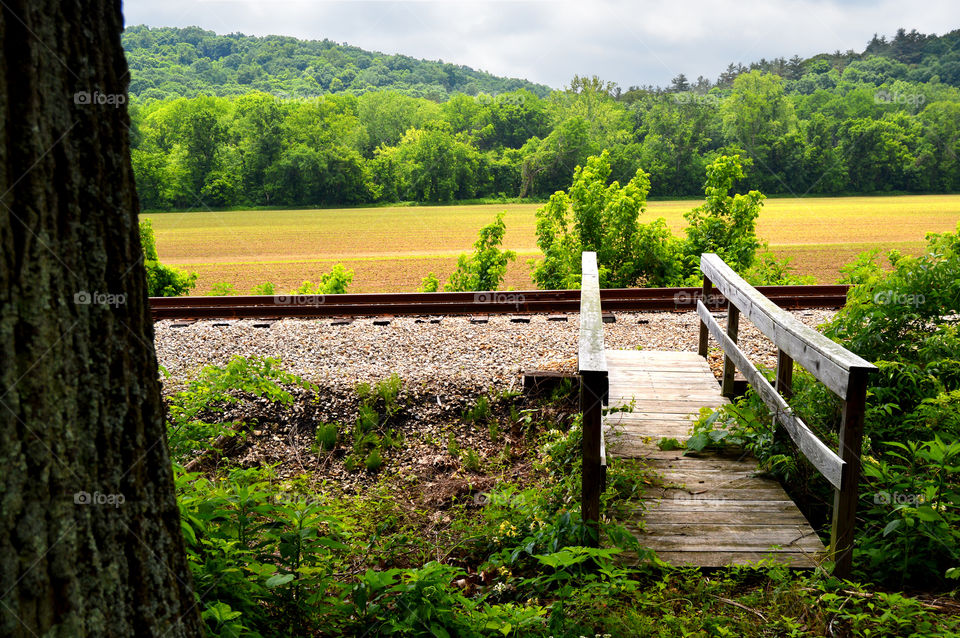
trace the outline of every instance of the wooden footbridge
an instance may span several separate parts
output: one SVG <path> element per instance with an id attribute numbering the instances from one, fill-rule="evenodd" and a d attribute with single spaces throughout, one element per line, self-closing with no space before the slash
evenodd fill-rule
<path id="1" fill-rule="evenodd" d="M 607 456 L 640 459 L 658 474 L 660 486 L 649 489 L 625 523 L 645 546 L 667 562 L 710 567 L 756 562 L 769 557 L 782 564 L 808 568 L 829 562 L 839 576 L 850 572 L 867 375 L 876 368 L 798 321 L 740 278 L 716 255 L 704 254 L 701 263 L 705 283 L 696 307 L 701 320 L 699 353 L 605 350 L 596 254 L 584 252 L 579 347 L 580 400 L 583 417 L 583 513 L 588 525 L 599 519 L 599 497 L 604 485 Z M 735 369 L 741 371 L 769 408 L 773 427 L 780 427 L 835 489 L 830 547 L 825 546 L 798 508 L 775 480 L 758 476 L 757 460 L 743 454 L 662 452 L 656 444 L 663 438 L 688 439 L 694 418 L 701 408 L 718 408 L 732 396 Z M 794 361 L 805 368 L 845 401 L 839 453 L 832 451 L 788 407 Z M 779 355 L 776 382 L 772 386 L 736 345 L 740 312 L 777 345 Z M 722 384 L 717 382 L 705 359 L 711 334 L 725 352 Z M 727 329 L 721 329 L 703 302 L 714 296 L 714 286 L 727 299 Z"/>

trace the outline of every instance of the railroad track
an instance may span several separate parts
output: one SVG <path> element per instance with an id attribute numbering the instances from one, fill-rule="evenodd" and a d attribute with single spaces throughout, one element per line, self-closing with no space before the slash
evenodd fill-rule
<path id="1" fill-rule="evenodd" d="M 155 320 L 166 319 L 312 318 L 342 316 L 394 316 L 575 313 L 580 310 L 580 290 L 410 293 L 383 293 L 322 295 L 224 296 L 150 297 L 151 314 Z M 631 288 L 600 290 L 604 311 L 694 311 L 702 292 L 700 288 Z M 823 286 L 761 286 L 756 289 L 780 307 L 788 309 L 821 308 L 838 308 L 845 304 L 848 285 L 827 285 Z M 726 299 L 716 293 L 706 300 L 707 306 L 718 311 L 726 307 Z"/>

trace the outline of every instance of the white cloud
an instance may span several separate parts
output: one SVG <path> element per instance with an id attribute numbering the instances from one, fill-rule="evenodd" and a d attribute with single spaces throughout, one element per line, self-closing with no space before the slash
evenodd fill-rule
<path id="1" fill-rule="evenodd" d="M 256 35 L 280 34 L 309 39 L 328 39 L 380 51 L 455 62 L 504 76 L 521 77 L 557 87 L 567 84 L 575 73 L 616 81 L 623 86 L 668 83 L 676 73 L 714 78 L 730 63 L 848 49 L 862 50 L 874 32 L 890 35 L 899 27 L 941 33 L 960 27 L 960 2 L 943 0 L 909 4 L 898 0 L 860 1 L 818 0 L 700 0 L 667 2 L 571 1 L 534 0 L 373 2 L 365 1 L 313 2 L 299 0 L 166 0 L 163 4 L 144 0 L 129 0 L 123 4 L 127 23 L 157 26 L 198 26 L 221 33 L 240 32 Z"/>

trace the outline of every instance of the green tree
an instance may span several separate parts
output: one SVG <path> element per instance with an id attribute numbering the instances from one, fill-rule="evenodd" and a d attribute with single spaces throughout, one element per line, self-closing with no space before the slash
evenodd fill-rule
<path id="1" fill-rule="evenodd" d="M 445 292 L 466 291 L 496 291 L 506 275 L 507 264 L 517 257 L 514 251 L 501 249 L 506 230 L 503 213 L 499 213 L 494 222 L 482 228 L 474 245 L 475 249 L 473 255 L 461 254 L 458 260 L 457 267 L 444 286 Z M 423 288 L 432 285 L 429 275 L 424 279 Z"/>
<path id="2" fill-rule="evenodd" d="M 219 156 L 227 135 L 224 120 L 227 110 L 227 104 L 222 99 L 203 96 L 190 100 L 178 100 L 174 103 L 172 116 L 175 120 L 175 129 L 185 154 L 185 163 L 189 178 L 189 186 L 192 192 L 199 196 L 207 181 L 209 175 L 220 166 Z"/>
<path id="3" fill-rule="evenodd" d="M 846 121 L 840 129 L 840 137 L 846 161 L 851 186 L 857 191 L 866 192 L 885 190 L 907 190 L 917 185 L 917 165 L 916 148 L 920 140 L 920 127 L 915 117 L 902 113 L 876 120 L 863 118 Z"/>
<path id="4" fill-rule="evenodd" d="M 781 137 L 796 129 L 796 118 L 792 102 L 786 96 L 783 81 L 779 76 L 758 71 L 753 71 L 737 76 L 730 95 L 720 106 L 724 133 L 727 139 L 745 149 L 760 170 L 760 183 L 778 190 L 784 189 L 775 176 L 776 171 L 771 159 L 774 145 Z"/>
<path id="5" fill-rule="evenodd" d="M 234 112 L 233 131 L 240 158 L 241 181 L 244 197 L 252 204 L 270 204 L 271 198 L 278 190 L 277 183 L 267 180 L 267 170 L 280 157 L 283 146 L 283 115 L 276 97 L 263 93 L 250 93 L 237 99 Z"/>
<path id="6" fill-rule="evenodd" d="M 358 98 L 358 116 L 367 133 L 367 139 L 364 151 L 371 155 L 377 147 L 397 145 L 406 132 L 412 128 L 422 129 L 432 122 L 439 120 L 441 110 L 438 105 L 428 100 L 407 96 L 397 92 L 388 91 L 367 92 Z"/>
<path id="7" fill-rule="evenodd" d="M 438 122 L 423 129 L 411 129 L 404 134 L 395 151 L 385 151 L 396 161 L 401 181 L 401 195 L 406 199 L 419 201 L 442 202 L 475 197 L 480 176 L 481 158 L 477 150 L 463 137 L 454 135 L 446 123 Z"/>
<path id="8" fill-rule="evenodd" d="M 917 161 L 918 165 L 924 169 L 927 189 L 941 191 L 960 191 L 960 102 L 937 101 L 928 105 L 921 114 L 919 119 L 923 127 L 923 146 Z"/>
<path id="9" fill-rule="evenodd" d="M 568 192 L 558 191 L 537 212 L 537 243 L 545 258 L 536 264 L 532 277 L 541 289 L 578 288 L 581 270 L 580 256 L 583 251 L 597 251 L 601 285 L 605 287 L 628 287 L 642 284 L 661 285 L 677 275 L 670 257 L 675 253 L 674 243 L 663 220 L 644 226 L 639 223 L 650 187 L 649 176 L 641 168 L 624 187 L 615 181 L 608 184 L 611 171 L 609 152 L 605 151 L 598 156 L 590 157 L 585 165 L 576 167 Z"/>
<path id="10" fill-rule="evenodd" d="M 743 161 L 738 155 L 719 157 L 707 167 L 707 177 L 704 189 L 706 200 L 704 204 L 683 215 L 688 223 L 684 245 L 686 274 L 697 277 L 700 257 L 703 253 L 716 253 L 737 272 L 743 272 L 752 265 L 760 242 L 755 233 L 756 223 L 765 196 L 754 189 L 745 194 L 731 194 L 734 183 L 744 178 Z"/>
<path id="11" fill-rule="evenodd" d="M 630 108 L 636 122 L 637 135 L 642 139 L 640 164 L 650 171 L 652 188 L 660 195 L 680 195 L 691 194 L 699 189 L 706 162 L 702 155 L 710 149 L 713 134 L 719 137 L 718 99 L 714 96 L 684 95 L 656 96 L 638 101 Z"/>

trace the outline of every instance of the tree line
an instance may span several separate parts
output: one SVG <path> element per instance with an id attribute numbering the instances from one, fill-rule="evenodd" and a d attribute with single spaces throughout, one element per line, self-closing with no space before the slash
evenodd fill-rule
<path id="1" fill-rule="evenodd" d="M 258 91 L 235 97 L 206 96 L 135 102 L 131 105 L 133 164 L 142 205 L 147 209 L 247 206 L 312 206 L 404 201 L 436 202 L 497 197 L 546 197 L 566 186 L 574 168 L 605 149 L 610 152 L 611 178 L 625 184 L 641 167 L 650 174 L 652 197 L 692 196 L 702 192 L 704 169 L 719 156 L 739 154 L 753 162 L 742 185 L 768 193 L 815 194 L 870 193 L 881 191 L 944 192 L 960 190 L 960 89 L 941 82 L 903 80 L 906 65 L 878 55 L 848 64 L 843 71 L 821 64 L 795 81 L 757 69 L 739 74 L 728 88 L 712 87 L 706 94 L 692 90 L 633 90 L 617 97 L 615 87 L 596 78 L 575 78 L 567 89 L 542 97 L 523 89 L 494 96 L 458 94 L 441 103 L 392 91 L 329 95 L 308 99 L 286 99 Z"/>

